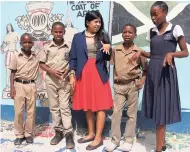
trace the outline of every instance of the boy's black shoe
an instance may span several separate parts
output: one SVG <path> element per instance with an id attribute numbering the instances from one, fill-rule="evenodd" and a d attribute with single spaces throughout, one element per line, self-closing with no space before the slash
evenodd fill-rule
<path id="1" fill-rule="evenodd" d="M 26 143 L 30 144 L 33 143 L 33 139 L 30 135 L 29 137 L 26 137 Z"/>
<path id="2" fill-rule="evenodd" d="M 14 142 L 14 145 L 21 145 L 23 141 L 27 140 L 24 138 L 26 137 L 22 138 L 16 138 Z"/>
<path id="3" fill-rule="evenodd" d="M 53 145 L 57 145 L 63 138 L 64 137 L 62 132 L 60 131 L 55 131 L 55 135 L 51 141 L 50 144 Z"/>
<path id="4" fill-rule="evenodd" d="M 66 148 L 68 149 L 72 149 L 76 146 L 75 145 L 73 138 L 73 133 L 72 132 L 68 132 L 68 134 L 67 132 L 65 136 L 66 138 Z"/>

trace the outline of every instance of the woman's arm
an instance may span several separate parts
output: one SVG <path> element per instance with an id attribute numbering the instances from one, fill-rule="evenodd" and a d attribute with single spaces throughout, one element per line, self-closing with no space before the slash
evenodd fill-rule
<path id="1" fill-rule="evenodd" d="M 77 54 L 76 41 L 76 36 L 74 35 L 72 42 L 71 49 L 69 55 L 69 71 L 73 70 L 76 71 L 77 58 Z"/>
<path id="2" fill-rule="evenodd" d="M 111 57 L 112 50 L 111 43 L 110 39 L 107 33 L 104 32 L 103 34 L 102 47 L 103 45 L 102 49 L 106 50 L 104 52 L 103 50 L 103 55 L 105 60 L 108 61 L 110 61 Z"/>

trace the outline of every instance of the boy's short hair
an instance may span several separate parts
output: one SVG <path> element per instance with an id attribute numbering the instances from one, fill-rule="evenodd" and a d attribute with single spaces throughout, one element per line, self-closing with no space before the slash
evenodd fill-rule
<path id="1" fill-rule="evenodd" d="M 65 30 L 65 25 L 61 22 L 54 22 L 52 25 L 52 30 L 53 28 L 54 27 L 58 25 L 62 26 Z"/>
<path id="2" fill-rule="evenodd" d="M 129 23 L 130 24 L 125 24 L 123 27 L 122 32 L 126 26 L 129 26 L 133 28 L 136 35 L 137 30 L 135 26 L 134 25 Z"/>
<path id="3" fill-rule="evenodd" d="M 33 38 L 32 35 L 28 33 L 25 33 L 21 35 L 20 40 L 21 42 L 22 38 L 24 38 L 26 36 L 30 37 L 32 40 L 33 42 Z"/>

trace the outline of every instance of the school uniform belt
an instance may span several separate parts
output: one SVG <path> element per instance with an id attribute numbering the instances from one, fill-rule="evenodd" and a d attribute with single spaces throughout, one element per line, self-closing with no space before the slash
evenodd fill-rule
<path id="1" fill-rule="evenodd" d="M 23 80 L 16 78 L 15 81 L 18 82 L 25 84 L 34 83 L 36 81 L 34 80 Z"/>

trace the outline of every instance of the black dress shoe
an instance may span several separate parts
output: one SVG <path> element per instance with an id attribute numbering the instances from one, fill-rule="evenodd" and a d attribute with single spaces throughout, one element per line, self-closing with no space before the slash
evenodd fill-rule
<path id="1" fill-rule="evenodd" d="M 72 149 L 76 146 L 75 145 L 73 138 L 73 134 L 74 133 L 70 132 L 65 134 L 66 142 L 66 148 L 68 149 Z"/>
<path id="2" fill-rule="evenodd" d="M 33 139 L 30 135 L 29 137 L 26 137 L 26 143 L 30 144 L 33 143 Z"/>
<path id="3" fill-rule="evenodd" d="M 95 136 L 89 139 L 85 139 L 84 137 L 77 140 L 78 142 L 78 143 L 82 144 L 80 143 L 85 143 L 93 141 L 95 138 Z"/>
<path id="4" fill-rule="evenodd" d="M 23 138 L 16 138 L 14 142 L 14 145 L 21 145 L 24 140 L 25 142 L 25 137 Z"/>
<path id="5" fill-rule="evenodd" d="M 93 146 L 89 144 L 86 148 L 86 150 L 90 150 L 89 151 L 96 149 L 101 146 L 103 145 L 103 141 L 100 142 L 100 143 L 94 146 Z"/>
<path id="6" fill-rule="evenodd" d="M 57 131 L 56 130 L 55 135 L 51 141 L 50 144 L 53 145 L 57 145 L 63 138 L 63 133 L 61 131 Z"/>

